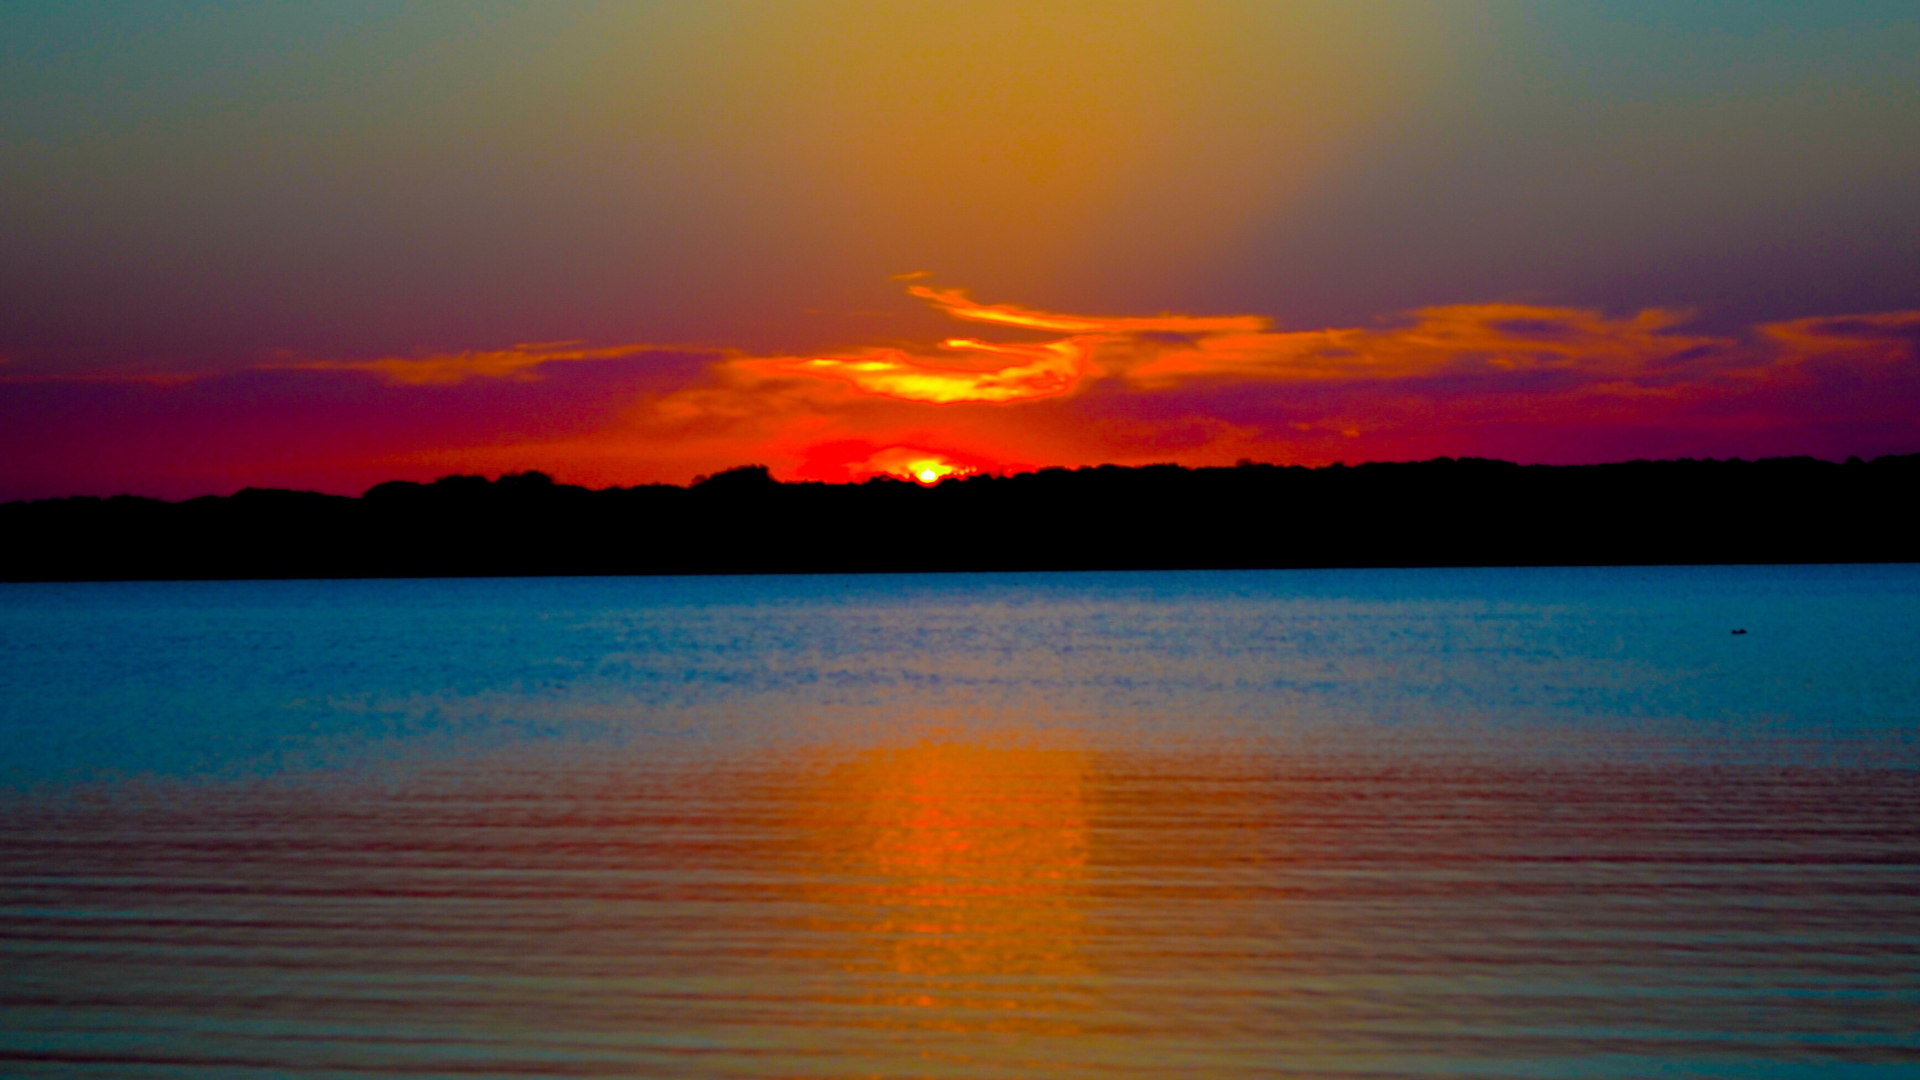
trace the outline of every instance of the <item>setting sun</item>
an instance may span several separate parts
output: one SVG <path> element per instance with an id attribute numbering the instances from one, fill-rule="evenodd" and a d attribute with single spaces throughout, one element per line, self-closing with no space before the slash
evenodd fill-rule
<path id="1" fill-rule="evenodd" d="M 907 479 L 911 479 L 925 486 L 932 486 L 949 477 L 970 475 L 978 470 L 942 459 L 920 458 L 909 462 L 905 470 L 894 473 Z"/>
<path id="2" fill-rule="evenodd" d="M 878 450 L 864 450 L 861 460 L 850 462 L 850 479 L 885 476 L 933 487 L 947 478 L 970 476 L 982 472 L 984 463 L 957 460 L 955 455 L 921 446 L 897 445 Z"/>

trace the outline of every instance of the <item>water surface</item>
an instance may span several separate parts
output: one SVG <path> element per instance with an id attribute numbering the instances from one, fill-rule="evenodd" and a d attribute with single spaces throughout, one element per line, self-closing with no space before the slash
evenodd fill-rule
<path id="1" fill-rule="evenodd" d="M 1910 1076 L 1920 1065 L 1920 567 L 1795 567 L 53 585 L 0 586 L 0 1071 L 26 1076 Z"/>

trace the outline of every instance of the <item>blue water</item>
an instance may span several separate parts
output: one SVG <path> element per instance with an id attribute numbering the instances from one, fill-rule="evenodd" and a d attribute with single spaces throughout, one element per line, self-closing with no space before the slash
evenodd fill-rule
<path id="1" fill-rule="evenodd" d="M 0 585 L 0 1073 L 38 1076 L 1910 1076 L 1920 1065 L 1920 566 L 1865 566 Z"/>

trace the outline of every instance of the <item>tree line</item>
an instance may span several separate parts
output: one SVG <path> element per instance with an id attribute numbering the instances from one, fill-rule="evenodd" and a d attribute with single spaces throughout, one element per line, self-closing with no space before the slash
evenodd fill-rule
<path id="1" fill-rule="evenodd" d="M 0 579 L 55 580 L 1122 569 L 1848 562 L 1920 560 L 1920 535 L 1910 522 L 1920 489 L 1920 454 L 1836 463 L 1812 459 L 1640 461 L 1592 466 L 1524 466 L 1480 458 L 1313 468 L 1251 464 L 1228 468 L 1102 466 L 951 479 L 931 487 L 885 478 L 854 484 L 779 483 L 761 466 L 745 466 L 685 486 L 655 485 L 595 490 L 555 482 L 540 472 L 380 484 L 358 498 L 267 488 L 173 502 L 131 496 L 51 499 L 0 505 Z"/>

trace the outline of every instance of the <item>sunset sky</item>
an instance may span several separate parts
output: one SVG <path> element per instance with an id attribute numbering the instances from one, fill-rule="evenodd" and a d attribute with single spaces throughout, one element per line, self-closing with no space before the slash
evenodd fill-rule
<path id="1" fill-rule="evenodd" d="M 0 19 L 0 499 L 128 492 L 177 498 L 257 485 L 356 493 L 382 480 L 538 469 L 589 486 L 675 482 L 751 461 L 788 480 L 1113 463 L 1353 462 L 1472 455 L 1561 464 L 1651 457 L 1920 452 L 1920 6 L 1897 2 L 1235 3 L 14 3 Z"/>

